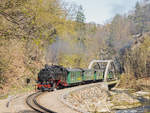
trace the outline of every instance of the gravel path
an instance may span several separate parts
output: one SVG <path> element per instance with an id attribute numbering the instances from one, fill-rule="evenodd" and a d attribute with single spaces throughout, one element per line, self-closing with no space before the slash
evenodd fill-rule
<path id="1" fill-rule="evenodd" d="M 38 113 L 36 112 L 35 112 L 28 107 L 25 102 L 26 97 L 32 93 L 34 92 L 30 92 L 30 93 L 19 94 L 15 96 L 12 96 L 6 99 L 2 100 L 0 100 L 0 113 Z"/>

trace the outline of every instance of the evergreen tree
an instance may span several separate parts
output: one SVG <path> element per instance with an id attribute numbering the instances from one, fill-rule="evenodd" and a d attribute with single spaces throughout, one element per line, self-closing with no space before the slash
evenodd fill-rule
<path id="1" fill-rule="evenodd" d="M 83 9 L 81 5 L 80 5 L 78 9 L 78 11 L 76 17 L 76 22 L 83 23 L 85 22 L 85 17 Z"/>
<path id="2" fill-rule="evenodd" d="M 78 7 L 78 9 L 76 17 L 76 29 L 78 37 L 77 40 L 79 41 L 77 41 L 79 46 L 81 49 L 81 50 L 85 49 L 85 41 L 84 43 L 85 37 L 85 30 L 86 32 L 85 25 L 85 18 L 84 11 L 81 5 Z"/>

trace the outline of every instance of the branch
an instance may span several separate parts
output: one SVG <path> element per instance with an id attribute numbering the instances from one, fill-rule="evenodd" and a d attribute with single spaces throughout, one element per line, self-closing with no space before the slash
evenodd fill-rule
<path id="1" fill-rule="evenodd" d="M 13 17 L 6 13 L 2 11 L 0 11 L 0 14 L 7 20 L 15 24 L 19 25 L 19 24 Z"/>

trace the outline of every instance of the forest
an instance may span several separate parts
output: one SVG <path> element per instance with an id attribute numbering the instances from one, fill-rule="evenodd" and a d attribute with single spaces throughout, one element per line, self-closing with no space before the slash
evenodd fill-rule
<path id="1" fill-rule="evenodd" d="M 116 65 L 119 65 L 118 70 L 122 73 L 121 82 L 120 86 L 126 87 L 126 85 L 132 83 L 127 87 L 135 88 L 139 87 L 135 83 L 137 79 L 150 77 L 150 2 L 147 0 L 141 2 L 137 2 L 135 8 L 126 14 L 122 15 L 117 14 L 112 20 L 102 25 L 94 23 L 86 23 L 86 18 L 84 14 L 84 8 L 80 5 L 72 3 L 68 3 L 61 0 L 0 0 L 0 92 L 7 91 L 13 88 L 22 88 L 26 87 L 25 79 L 30 78 L 34 82 L 40 69 L 46 64 L 55 64 L 62 65 L 66 67 L 74 67 L 87 68 L 91 60 L 96 59 L 106 60 L 107 59 L 112 59 L 116 61 Z"/>

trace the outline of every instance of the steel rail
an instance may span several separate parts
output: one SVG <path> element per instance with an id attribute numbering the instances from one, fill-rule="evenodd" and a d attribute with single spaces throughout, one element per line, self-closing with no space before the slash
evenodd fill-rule
<path id="1" fill-rule="evenodd" d="M 57 113 L 51 110 L 46 108 L 38 103 L 37 100 L 38 97 L 43 94 L 43 92 L 39 92 L 41 91 L 34 93 L 30 95 L 26 98 L 26 103 L 29 107 L 35 111 L 39 112 L 40 113 Z"/>

